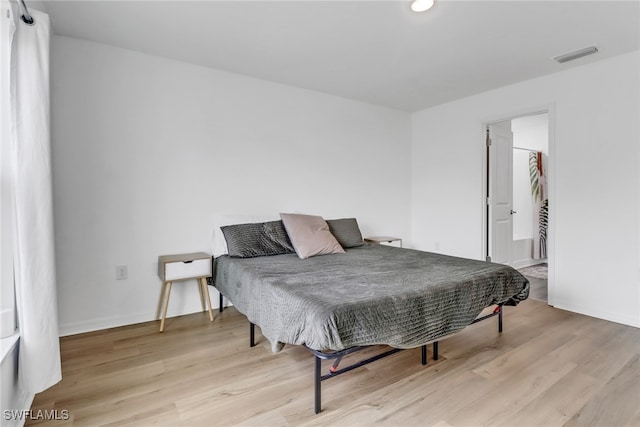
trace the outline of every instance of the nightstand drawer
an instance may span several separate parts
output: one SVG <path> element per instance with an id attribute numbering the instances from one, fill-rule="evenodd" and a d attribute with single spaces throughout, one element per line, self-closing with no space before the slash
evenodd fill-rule
<path id="1" fill-rule="evenodd" d="M 185 261 L 167 262 L 165 265 L 164 280 L 169 281 L 185 279 L 197 277 L 211 276 L 211 258 L 204 259 L 197 259 L 189 261 Z"/>

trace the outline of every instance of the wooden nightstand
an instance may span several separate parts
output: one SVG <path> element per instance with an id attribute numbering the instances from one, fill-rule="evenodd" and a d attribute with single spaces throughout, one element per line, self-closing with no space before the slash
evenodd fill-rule
<path id="1" fill-rule="evenodd" d="M 182 281 L 190 279 L 196 279 L 197 281 L 203 311 L 208 309 L 210 320 L 213 321 L 213 317 L 209 293 L 206 278 L 212 276 L 212 259 L 211 255 L 201 252 L 197 253 L 192 253 L 160 256 L 158 265 L 159 271 L 159 275 L 162 281 L 162 291 L 161 295 L 162 303 L 162 314 L 160 328 L 160 332 L 163 332 L 172 284 L 175 281 Z"/>
<path id="2" fill-rule="evenodd" d="M 371 236 L 373 237 L 368 237 L 364 238 L 364 241 L 367 242 L 375 244 L 386 243 L 399 242 L 400 247 L 402 248 L 402 239 L 398 237 L 384 236 Z"/>

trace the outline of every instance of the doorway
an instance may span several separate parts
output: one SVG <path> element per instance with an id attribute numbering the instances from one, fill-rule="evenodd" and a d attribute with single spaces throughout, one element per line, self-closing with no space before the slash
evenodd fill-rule
<path id="1" fill-rule="evenodd" d="M 549 177 L 550 131 L 549 115 L 547 111 L 541 111 L 485 124 L 486 140 L 486 210 L 485 214 L 486 220 L 486 259 L 492 262 L 507 264 L 521 271 L 531 282 L 531 298 L 548 301 L 548 264 L 547 255 L 549 243 L 548 218 L 550 187 Z"/>

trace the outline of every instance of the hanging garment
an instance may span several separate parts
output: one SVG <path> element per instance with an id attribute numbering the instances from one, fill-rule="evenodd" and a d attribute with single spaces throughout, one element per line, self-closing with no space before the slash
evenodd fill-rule
<path id="1" fill-rule="evenodd" d="M 548 200 L 546 196 L 546 177 L 544 174 L 544 163 L 543 158 L 544 156 L 542 152 L 529 152 L 529 169 L 534 212 L 533 213 L 533 248 L 532 259 L 542 259 L 546 258 L 546 243 L 548 223 Z"/>
<path id="2" fill-rule="evenodd" d="M 529 152 L 529 171 L 531 187 L 531 192 L 533 199 L 534 206 L 540 199 L 540 171 L 538 167 L 538 159 L 537 152 Z"/>
<path id="3" fill-rule="evenodd" d="M 547 258 L 547 239 L 548 217 L 548 199 L 545 199 L 542 204 L 539 211 L 539 218 L 538 222 L 539 226 L 539 236 L 540 244 L 539 242 L 540 259 L 544 259 Z"/>

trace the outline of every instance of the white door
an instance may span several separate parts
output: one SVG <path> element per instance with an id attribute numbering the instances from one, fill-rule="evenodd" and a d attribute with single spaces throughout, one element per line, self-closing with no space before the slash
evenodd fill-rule
<path id="1" fill-rule="evenodd" d="M 488 201 L 488 254 L 492 262 L 509 264 L 511 260 L 511 248 L 513 232 L 512 210 L 513 204 L 513 134 L 511 130 L 511 121 L 509 120 L 489 125 L 489 146 Z"/>

